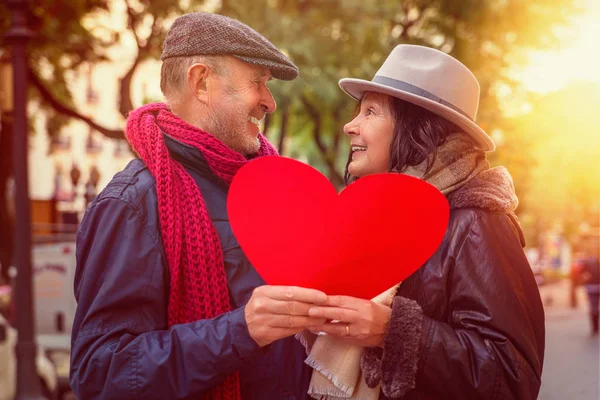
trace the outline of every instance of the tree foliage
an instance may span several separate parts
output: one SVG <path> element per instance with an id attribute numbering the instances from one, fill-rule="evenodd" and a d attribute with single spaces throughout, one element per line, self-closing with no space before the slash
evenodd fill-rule
<path id="1" fill-rule="evenodd" d="M 515 121 L 515 136 L 528 138 L 527 146 L 519 151 L 527 155 L 532 162 L 531 177 L 526 183 L 522 198 L 531 206 L 526 210 L 532 220 L 537 221 L 542 230 L 550 228 L 555 224 L 560 224 L 566 236 L 572 239 L 577 235 L 582 222 L 597 226 L 600 222 L 600 122 L 595 117 L 600 105 L 600 85 L 586 82 L 579 82 L 571 85 L 561 91 L 539 98 L 532 112 Z"/>
<path id="2" fill-rule="evenodd" d="M 505 133 L 505 144 L 491 156 L 493 163 L 504 163 L 514 175 L 519 193 L 529 187 L 534 162 L 522 149 L 533 139 L 515 128 L 515 123 L 502 114 L 497 93 L 500 86 L 512 87 L 517 94 L 519 84 L 510 76 L 510 69 L 524 61 L 527 50 L 557 47 L 564 38 L 564 32 L 558 28 L 579 12 L 573 0 L 220 0 L 217 11 L 245 22 L 263 34 L 289 55 L 301 69 L 300 78 L 292 82 L 274 82 L 272 88 L 279 105 L 278 111 L 266 121 L 267 134 L 288 155 L 305 160 L 325 172 L 335 185 L 340 186 L 347 153 L 347 141 L 343 136 L 343 125 L 349 119 L 356 104 L 337 87 L 338 80 L 344 77 L 371 78 L 394 46 L 403 43 L 421 44 L 440 49 L 458 58 L 474 72 L 481 84 L 481 99 L 478 122 L 488 133 L 498 129 Z M 92 64 L 111 60 L 108 50 L 126 35 L 135 41 L 137 52 L 131 66 L 120 79 L 120 89 L 114 105 L 122 116 L 140 104 L 132 104 L 131 88 L 132 78 L 142 61 L 158 59 L 166 30 L 174 17 L 188 11 L 195 11 L 205 6 L 205 2 L 197 0 L 38 0 L 30 3 L 30 25 L 36 34 L 30 46 L 29 70 L 34 96 L 39 99 L 49 117 L 47 129 L 50 135 L 56 134 L 70 117 L 82 120 L 95 130 L 110 138 L 123 138 L 123 130 L 110 128 L 85 115 L 76 108 L 67 82 L 70 71 L 85 63 Z M 106 16 L 115 9 L 124 10 L 127 17 L 126 30 L 115 32 L 89 23 L 91 19 Z M 7 44 L 2 41 L 10 23 L 6 4 L 0 5 L 0 48 L 7 49 Z M 5 181 L 0 180 L 0 194 L 5 186 Z M 0 178 L 8 174 L 0 172 Z"/>
<path id="3" fill-rule="evenodd" d="M 468 66 L 476 74 L 481 86 L 481 101 L 478 122 L 489 131 L 504 127 L 505 122 L 498 104 L 496 93 L 499 85 L 518 86 L 508 73 L 509 68 L 523 61 L 526 50 L 548 48 L 559 45 L 555 27 L 568 22 L 568 17 L 578 12 L 572 0 L 534 0 L 526 2 L 518 0 L 495 1 L 473 0 L 409 0 L 401 2 L 393 0 L 333 0 L 317 1 L 255 0 L 251 2 L 223 0 L 221 12 L 246 22 L 285 49 L 301 69 L 301 77 L 292 84 L 283 83 L 276 86 L 276 93 L 283 113 L 292 110 L 294 125 L 285 130 L 280 127 L 273 127 L 274 133 L 291 132 L 293 141 L 311 145 L 302 150 L 307 160 L 327 171 L 334 184 L 340 182 L 340 168 L 347 154 L 341 129 L 355 106 L 337 87 L 337 81 L 344 77 L 371 78 L 394 46 L 403 43 L 422 44 L 450 53 Z M 312 140 L 304 140 L 307 134 Z"/>

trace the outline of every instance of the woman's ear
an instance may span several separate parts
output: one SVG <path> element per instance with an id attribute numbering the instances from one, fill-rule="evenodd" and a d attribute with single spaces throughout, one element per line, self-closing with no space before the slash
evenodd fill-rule
<path id="1" fill-rule="evenodd" d="M 193 96 L 200 101 L 206 103 L 208 102 L 208 79 L 210 75 L 210 68 L 205 64 L 197 63 L 188 68 L 187 75 L 187 83 L 190 90 Z"/>

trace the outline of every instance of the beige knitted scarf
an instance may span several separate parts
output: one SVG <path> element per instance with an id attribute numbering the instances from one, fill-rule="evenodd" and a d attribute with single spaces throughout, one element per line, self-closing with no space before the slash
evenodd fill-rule
<path id="1" fill-rule="evenodd" d="M 473 207 L 502 212 L 508 215 L 512 222 L 511 226 L 523 246 L 525 246 L 525 239 L 516 215 L 514 211 L 518 205 L 518 200 L 511 175 L 506 168 L 502 166 L 490 168 L 483 151 L 475 148 L 470 140 L 462 133 L 456 133 L 448 136 L 444 144 L 439 147 L 432 168 L 425 175 L 426 161 L 415 167 L 408 167 L 403 173 L 423 179 L 434 186 L 447 196 L 451 209 Z"/>
<path id="2" fill-rule="evenodd" d="M 524 246 L 524 239 L 514 212 L 518 204 L 511 176 L 504 167 L 490 168 L 484 152 L 475 148 L 470 140 L 461 132 L 449 136 L 437 150 L 435 159 L 430 170 L 425 174 L 427 162 L 407 168 L 402 173 L 423 179 L 437 188 L 448 198 L 451 209 L 470 207 L 476 207 L 507 213 L 513 222 L 515 232 Z M 378 400 L 381 387 L 368 388 L 360 370 L 360 359 L 364 349 L 358 346 L 348 344 L 328 336 L 317 336 L 306 330 L 298 334 L 297 338 L 304 344 L 308 354 L 306 363 L 314 369 L 308 393 L 313 398 L 324 400 L 339 400 L 343 399 L 362 400 Z M 391 306 L 391 300 L 399 284 L 372 300 Z"/>

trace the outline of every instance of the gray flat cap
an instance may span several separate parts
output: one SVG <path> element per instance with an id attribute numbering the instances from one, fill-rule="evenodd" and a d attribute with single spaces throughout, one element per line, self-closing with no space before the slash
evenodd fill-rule
<path id="1" fill-rule="evenodd" d="M 167 33 L 163 46 L 163 51 L 161 57 L 163 61 L 171 57 L 202 55 L 227 55 L 235 57 L 243 61 L 269 68 L 273 77 L 282 80 L 294 80 L 298 75 L 298 67 L 284 54 L 268 40 L 249 26 L 231 18 L 216 14 L 196 12 L 183 15 L 176 19 Z"/>

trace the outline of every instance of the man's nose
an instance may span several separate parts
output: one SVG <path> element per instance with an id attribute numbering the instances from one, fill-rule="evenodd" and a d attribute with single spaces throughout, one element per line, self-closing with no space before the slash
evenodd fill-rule
<path id="1" fill-rule="evenodd" d="M 277 106 L 276 102 L 273 97 L 271 92 L 270 91 L 267 87 L 264 87 L 264 88 L 261 95 L 260 104 L 263 109 L 265 113 L 272 113 L 276 110 Z"/>

